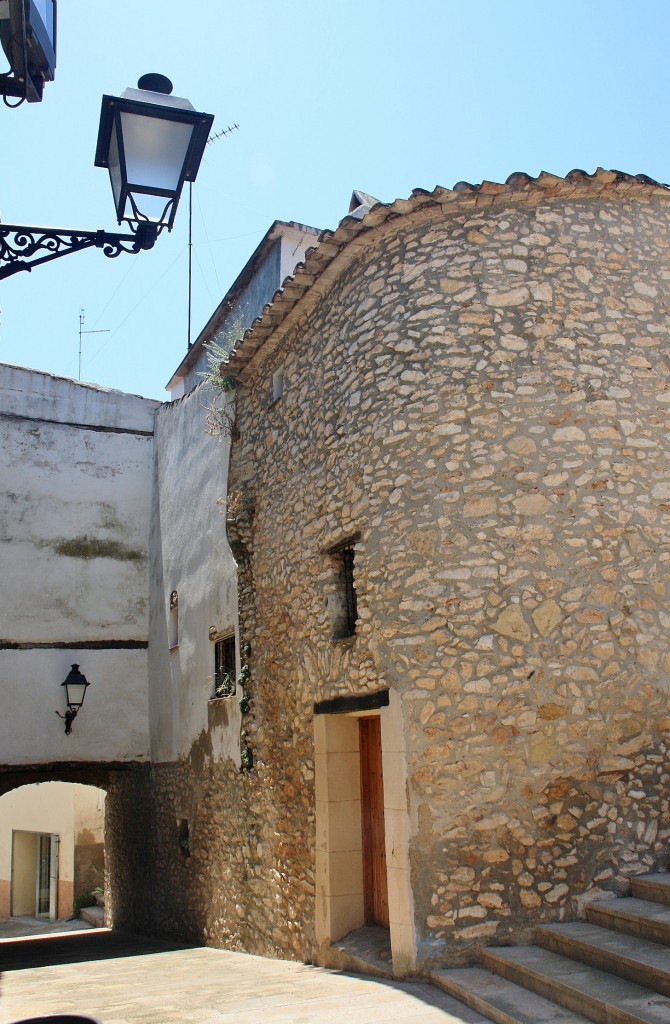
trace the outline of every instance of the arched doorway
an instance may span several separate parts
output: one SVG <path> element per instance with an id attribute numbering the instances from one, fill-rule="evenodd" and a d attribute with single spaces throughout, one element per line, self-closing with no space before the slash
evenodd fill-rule
<path id="1" fill-rule="evenodd" d="M 0 797 L 0 919 L 21 918 L 54 922 L 72 917 L 82 903 L 91 902 L 95 891 L 104 892 L 105 880 L 104 837 L 104 815 L 105 791 L 97 787 L 75 783 L 47 781 L 20 786 Z"/>

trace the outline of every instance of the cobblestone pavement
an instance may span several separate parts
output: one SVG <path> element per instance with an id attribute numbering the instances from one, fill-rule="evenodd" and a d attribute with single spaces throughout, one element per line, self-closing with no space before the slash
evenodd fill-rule
<path id="1" fill-rule="evenodd" d="M 340 1024 L 353 1017 L 375 1024 L 479 1024 L 486 1020 L 428 984 L 419 982 L 393 983 L 330 971 L 293 962 L 278 961 L 208 948 L 179 948 L 165 943 L 95 931 L 48 937 L 40 940 L 0 941 L 0 1024 L 43 1013 L 76 1012 L 93 1014 L 104 1024 L 257 1024 Z"/>

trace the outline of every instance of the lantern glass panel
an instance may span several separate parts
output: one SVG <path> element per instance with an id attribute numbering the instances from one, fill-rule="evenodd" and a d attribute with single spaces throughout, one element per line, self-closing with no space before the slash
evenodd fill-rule
<path id="1" fill-rule="evenodd" d="M 121 211 L 119 211 L 119 204 L 122 187 L 122 178 L 120 164 L 120 158 L 116 131 L 112 130 L 110 142 L 108 167 L 109 171 L 115 206 L 121 218 Z"/>
<path id="2" fill-rule="evenodd" d="M 66 690 L 67 704 L 72 707 L 80 707 L 83 703 L 87 686 L 86 682 L 80 683 L 71 681 L 67 683 Z"/>
<path id="3" fill-rule="evenodd" d="M 126 165 L 127 182 L 131 190 L 135 187 L 174 192 L 178 189 L 193 130 L 193 124 L 169 121 L 163 118 L 121 112 L 121 119 Z"/>

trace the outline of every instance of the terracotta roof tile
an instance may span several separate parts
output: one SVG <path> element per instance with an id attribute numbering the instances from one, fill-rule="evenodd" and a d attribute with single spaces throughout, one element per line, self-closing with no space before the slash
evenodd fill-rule
<path id="1" fill-rule="evenodd" d="M 460 180 L 451 190 L 438 186 L 431 192 L 421 188 L 414 189 L 408 199 L 398 199 L 391 203 L 376 203 L 363 218 L 346 215 L 335 230 L 321 231 L 315 246 L 307 250 L 304 262 L 297 265 L 293 274 L 275 294 L 272 301 L 246 332 L 237 349 L 232 353 L 226 371 L 234 376 L 242 376 L 249 361 L 313 286 L 328 267 L 348 246 L 365 243 L 365 235 L 383 224 L 431 205 L 464 209 L 474 206 L 489 206 L 500 200 L 507 202 L 541 202 L 549 196 L 563 195 L 567 198 L 584 194 L 638 191 L 669 194 L 670 187 L 642 174 L 630 175 L 620 171 L 598 168 L 592 175 L 576 167 L 562 178 L 543 171 L 536 178 L 522 171 L 511 173 L 504 183 L 485 181 L 477 185 Z"/>

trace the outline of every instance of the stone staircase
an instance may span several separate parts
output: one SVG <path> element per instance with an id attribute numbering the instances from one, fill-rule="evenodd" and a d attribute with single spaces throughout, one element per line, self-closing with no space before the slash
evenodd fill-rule
<path id="1" fill-rule="evenodd" d="M 96 901 L 94 906 L 82 908 L 79 915 L 80 919 L 85 921 L 93 927 L 100 928 L 105 926 L 105 911 L 104 896 L 101 890 L 94 890 L 95 898 Z"/>
<path id="2" fill-rule="evenodd" d="M 498 1024 L 615 1024 L 670 1024 L 670 874 L 653 874 L 632 878 L 632 897 L 602 900 L 586 905 L 586 921 L 537 927 L 534 946 L 489 948 L 483 951 L 481 967 L 437 970 L 430 977 L 442 989 Z"/>

